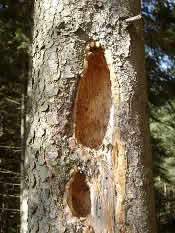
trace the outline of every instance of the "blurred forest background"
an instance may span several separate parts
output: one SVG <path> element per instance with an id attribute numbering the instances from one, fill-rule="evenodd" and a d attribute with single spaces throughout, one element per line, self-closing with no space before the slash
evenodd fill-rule
<path id="1" fill-rule="evenodd" d="M 144 0 L 142 4 L 142 14 L 144 18 L 145 30 L 145 52 L 149 99 L 150 123 L 154 165 L 154 183 L 156 199 L 156 209 L 157 215 L 158 233 L 175 233 L 175 0 Z M 29 73 L 29 61 L 31 41 L 32 15 L 32 1 L 22 0 L 0 0 L 0 233 L 20 233 L 20 180 L 25 178 L 21 175 L 22 148 L 21 133 L 21 123 L 24 112 L 23 107 L 26 97 L 27 78 Z"/>

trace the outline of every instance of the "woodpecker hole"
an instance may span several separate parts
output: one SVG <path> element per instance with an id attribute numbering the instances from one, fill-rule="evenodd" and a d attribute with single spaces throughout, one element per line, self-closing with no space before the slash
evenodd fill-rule
<path id="1" fill-rule="evenodd" d="M 71 211 L 73 216 L 80 217 L 85 217 L 90 214 L 91 207 L 90 192 L 89 187 L 87 184 L 85 175 L 80 173 L 81 172 L 78 172 L 74 174 L 72 178 L 72 181 L 68 190 L 68 195 L 67 199 L 68 205 Z"/>
<path id="2" fill-rule="evenodd" d="M 91 148 L 95 148 L 101 145 L 106 132 L 110 114 L 111 98 L 111 90 L 110 73 L 106 61 L 104 54 L 104 50 L 99 48 L 91 49 L 89 54 L 87 57 L 86 66 L 88 66 L 84 68 L 83 76 L 80 81 L 76 100 L 75 109 L 75 118 L 74 122 L 75 128 L 75 136 L 78 142 L 83 145 Z"/>

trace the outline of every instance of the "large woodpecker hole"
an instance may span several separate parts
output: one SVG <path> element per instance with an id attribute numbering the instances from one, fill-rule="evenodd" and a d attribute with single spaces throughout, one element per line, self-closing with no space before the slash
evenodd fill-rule
<path id="1" fill-rule="evenodd" d="M 90 191 L 86 181 L 86 177 L 85 175 L 80 173 L 81 172 L 78 172 L 73 175 L 72 180 L 69 187 L 67 201 L 71 211 L 74 216 L 79 217 L 85 217 L 90 214 L 91 208 Z"/>
<path id="2" fill-rule="evenodd" d="M 79 85 L 79 89 L 77 95 L 75 107 L 75 136 L 78 142 L 83 145 L 91 148 L 95 148 L 99 146 L 102 142 L 106 132 L 110 114 L 111 98 L 111 90 L 110 73 L 106 61 L 104 54 L 104 50 L 102 48 L 98 48 L 94 47 L 96 48 L 92 48 L 87 57 L 87 67 L 85 67 L 84 74 L 80 81 Z"/>

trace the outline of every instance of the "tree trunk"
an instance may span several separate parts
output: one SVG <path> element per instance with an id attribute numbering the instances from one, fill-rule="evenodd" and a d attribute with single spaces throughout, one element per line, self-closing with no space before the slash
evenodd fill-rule
<path id="1" fill-rule="evenodd" d="M 26 134 L 25 136 L 26 128 L 26 100 L 25 102 L 26 98 L 27 91 L 26 89 L 27 85 L 25 81 L 23 91 L 21 98 L 21 162 L 20 166 L 21 170 L 21 176 L 20 195 L 20 233 L 27 233 L 28 229 L 28 221 L 27 223 L 28 217 L 28 188 L 26 180 L 27 177 L 26 172 L 27 168 L 26 165 L 28 162 L 28 158 L 25 157 L 25 153 L 26 147 L 25 143 L 26 141 Z M 23 76 L 23 80 L 25 77 L 26 76 Z"/>
<path id="2" fill-rule="evenodd" d="M 144 46 L 142 21 L 140 15 L 140 0 L 124 1 L 68 0 L 52 1 L 37 0 L 35 4 L 33 42 L 33 70 L 28 89 L 28 110 L 27 153 L 29 157 L 29 232 L 34 233 L 92 232 L 97 233 L 156 233 L 153 197 L 152 170 L 152 165 L 147 112 L 147 101 L 144 68 Z"/>

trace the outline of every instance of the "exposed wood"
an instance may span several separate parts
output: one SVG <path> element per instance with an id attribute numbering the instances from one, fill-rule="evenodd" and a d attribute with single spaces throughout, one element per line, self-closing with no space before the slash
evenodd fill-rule
<path id="1" fill-rule="evenodd" d="M 111 104 L 111 84 L 109 74 L 109 70 L 106 63 L 103 49 L 95 47 L 95 43 L 92 43 L 93 48 L 89 46 L 89 50 L 88 48 L 84 63 L 84 69 L 79 85 L 76 103 L 75 104 L 75 137 L 79 143 L 83 145 L 91 148 L 95 148 L 101 145 L 107 129 L 107 125 L 109 120 L 109 116 Z"/>

